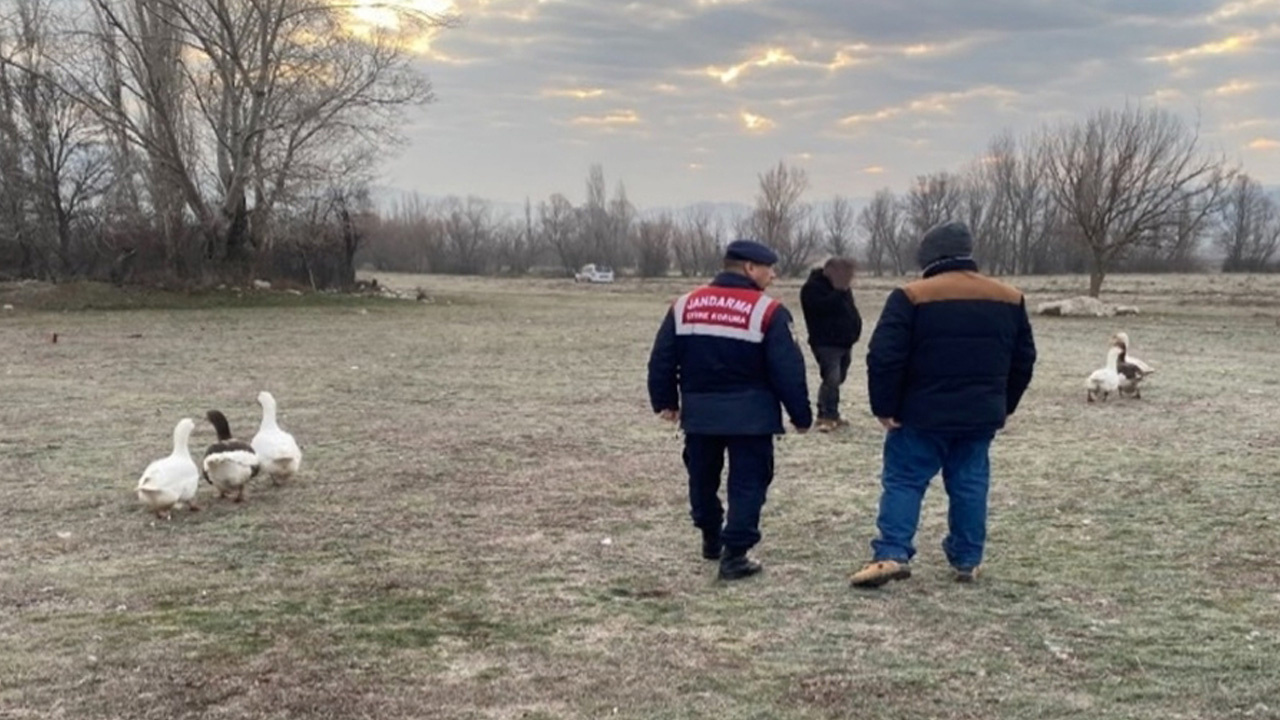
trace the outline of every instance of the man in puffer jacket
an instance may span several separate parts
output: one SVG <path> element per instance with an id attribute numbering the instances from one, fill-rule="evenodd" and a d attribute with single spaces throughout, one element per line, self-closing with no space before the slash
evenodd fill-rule
<path id="1" fill-rule="evenodd" d="M 702 556 L 720 562 L 719 578 L 734 581 L 760 572 L 761 565 L 746 555 L 760 540 L 759 518 L 774 471 L 773 435 L 784 433 L 781 408 L 785 409 L 798 433 L 812 426 L 803 355 L 794 338 L 791 315 L 781 303 L 764 292 L 776 277 L 773 266 L 779 258 L 770 248 L 751 240 L 738 240 L 727 245 L 723 271 L 708 284 L 678 298 L 666 316 L 655 339 L 648 366 L 648 388 L 653 410 L 666 420 L 679 423 L 686 436 L 683 457 L 688 473 L 691 518 L 702 533 Z M 727 515 L 718 495 L 726 453 L 728 457 Z"/>
<path id="2" fill-rule="evenodd" d="M 818 419 L 814 427 L 821 432 L 828 432 L 846 424 L 839 413 L 840 387 L 845 380 L 851 363 L 851 349 L 861 336 L 862 322 L 850 288 L 855 269 L 854 261 L 844 258 L 830 258 L 822 268 L 813 270 L 800 292 L 800 299 L 808 331 L 809 344 L 819 367 L 821 382 L 817 397 Z"/>
<path id="3" fill-rule="evenodd" d="M 852 576 L 851 585 L 872 588 L 893 580 L 908 578 L 923 496 L 933 476 L 941 470 L 949 501 L 948 534 L 941 545 L 958 581 L 967 582 L 975 579 L 985 547 L 989 474 L 988 450 L 995 434 L 1015 410 L 1031 380 L 1036 351 L 1023 295 L 1015 288 L 980 274 L 972 256 L 973 238 L 963 222 L 938 225 L 924 235 L 917 258 L 924 277 L 891 292 L 871 338 L 867 359 L 869 395 L 872 412 L 886 429 L 877 539 L 872 542 L 873 561 Z"/>

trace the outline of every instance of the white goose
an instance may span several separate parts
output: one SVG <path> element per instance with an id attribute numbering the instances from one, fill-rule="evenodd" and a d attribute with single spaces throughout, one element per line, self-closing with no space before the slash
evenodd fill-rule
<path id="1" fill-rule="evenodd" d="M 198 511 L 199 507 L 195 503 L 199 482 L 199 470 L 191 457 L 188 447 L 189 439 L 195 423 L 187 417 L 177 423 L 173 432 L 173 451 L 169 456 L 152 462 L 145 470 L 137 485 L 137 498 L 161 519 L 169 519 L 172 508 L 178 504 L 185 504 L 190 511 Z"/>
<path id="2" fill-rule="evenodd" d="M 293 436 L 279 427 L 276 418 L 277 404 L 271 393 L 264 391 L 259 393 L 258 400 L 264 410 L 260 427 L 252 442 L 252 447 L 259 459 L 262 467 L 275 484 L 289 479 L 298 471 L 301 460 L 301 451 Z"/>
<path id="3" fill-rule="evenodd" d="M 1099 395 L 1103 401 L 1107 400 L 1110 394 L 1119 391 L 1121 380 L 1121 376 L 1118 369 L 1119 359 L 1123 351 L 1120 347 L 1114 345 L 1108 349 L 1106 366 L 1091 373 L 1086 382 L 1086 402 L 1094 402 Z"/>
<path id="4" fill-rule="evenodd" d="M 208 447 L 201 464 L 204 478 L 219 490 L 219 497 L 225 497 L 230 493 L 234 493 L 234 502 L 242 502 L 246 483 L 258 474 L 260 467 L 260 461 L 251 444 L 242 440 L 235 439 L 232 435 L 225 415 L 217 410 L 209 410 L 205 416 L 217 431 L 218 440 Z"/>

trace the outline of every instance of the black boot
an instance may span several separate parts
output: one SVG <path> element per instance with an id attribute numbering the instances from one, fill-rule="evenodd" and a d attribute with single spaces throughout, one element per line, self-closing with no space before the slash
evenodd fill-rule
<path id="1" fill-rule="evenodd" d="M 702 558 L 710 560 L 717 560 L 721 558 L 722 554 L 722 545 L 719 528 L 713 530 L 702 530 Z"/>
<path id="2" fill-rule="evenodd" d="M 745 578 L 758 573 L 762 570 L 762 565 L 748 557 L 746 549 L 726 548 L 725 552 L 721 559 L 718 577 L 722 580 L 735 580 Z"/>

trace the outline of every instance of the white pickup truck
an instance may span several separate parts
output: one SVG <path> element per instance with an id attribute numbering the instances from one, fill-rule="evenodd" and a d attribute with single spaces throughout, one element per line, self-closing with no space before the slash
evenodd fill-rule
<path id="1" fill-rule="evenodd" d="M 615 278 L 613 269 L 604 265 L 590 264 L 586 264 L 574 276 L 575 282 L 602 283 L 613 283 Z"/>

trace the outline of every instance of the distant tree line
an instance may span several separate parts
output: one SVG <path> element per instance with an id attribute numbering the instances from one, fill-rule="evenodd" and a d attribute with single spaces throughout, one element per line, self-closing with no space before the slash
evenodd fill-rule
<path id="1" fill-rule="evenodd" d="M 365 187 L 383 150 L 396 140 L 396 119 L 402 109 L 431 100 L 430 84 L 414 66 L 406 39 L 427 28 L 452 25 L 454 19 L 400 11 L 397 29 L 358 29 L 349 24 L 345 5 L 314 0 L 10 0 L 0 14 L 0 276 L 57 279 L 83 277 L 142 282 L 197 282 L 254 275 L 289 278 L 318 287 L 349 285 L 354 279 L 354 259 L 371 207 Z"/>
<path id="2" fill-rule="evenodd" d="M 580 204 L 558 193 L 509 214 L 474 196 L 431 202 L 410 195 L 376 209 L 367 190 L 382 154 L 399 139 L 394 129 L 403 109 L 431 101 L 431 86 L 411 61 L 408 38 L 426 29 L 451 26 L 455 19 L 402 11 L 397 29 L 355 29 L 346 21 L 346 6 L 315 0 L 12 0 L 0 14 L 0 277 L 109 279 L 119 282 L 208 282 L 259 276 L 324 287 L 350 286 L 359 263 L 389 270 L 476 274 L 570 273 L 591 261 L 646 277 L 712 274 L 728 239 L 755 236 L 778 250 L 782 274 L 797 275 L 825 255 L 853 255 L 873 274 L 910 272 L 921 233 L 941 219 L 962 218 L 976 231 L 978 260 L 994 274 L 1088 272 L 1095 295 L 1109 271 L 1198 270 L 1206 249 L 1215 249 L 1225 271 L 1273 270 L 1280 231 L 1278 203 L 1256 181 L 1202 149 L 1197 130 L 1164 110 L 1136 107 L 1101 111 L 1020 139 L 1001 133 L 969 167 L 920 176 L 901 192 L 883 188 L 863 206 L 841 196 L 814 202 L 804 170 L 781 162 L 761 173 L 751 210 L 728 217 L 707 204 L 659 215 L 638 212 L 620 182 L 610 194 L 602 167 L 591 167 Z"/>
<path id="3" fill-rule="evenodd" d="M 963 169 L 921 175 L 901 194 L 883 188 L 856 212 L 850 198 L 838 196 L 817 205 L 805 198 L 809 188 L 805 170 L 781 163 L 760 174 L 753 209 L 725 219 L 700 205 L 684 213 L 642 217 L 631 204 L 621 183 L 608 198 L 602 167 L 590 169 L 584 202 L 578 206 L 559 193 L 535 204 L 527 200 L 521 217 L 501 217 L 488 202 L 475 198 L 427 202 L 412 196 L 400 201 L 373 226 L 358 260 L 385 270 L 481 274 L 523 274 L 541 266 L 568 275 L 586 262 L 603 263 L 649 278 L 666 275 L 705 276 L 717 269 L 722 246 L 733 237 L 753 236 L 779 251 L 781 274 L 796 276 L 823 256 L 857 256 L 865 271 L 876 275 L 911 273 L 919 240 L 928 227 L 948 219 L 964 220 L 975 231 L 977 260 L 994 274 L 1084 273 L 1090 275 L 1090 293 L 1097 296 L 1108 272 L 1186 272 L 1206 269 L 1205 251 L 1217 250 L 1224 272 L 1273 271 L 1280 238 L 1280 208 L 1259 183 L 1202 148 L 1196 129 L 1166 111 L 1150 108 L 1101 109 L 1081 121 L 1069 122 L 1018 140 L 1007 132 L 994 136 L 983 154 Z"/>

